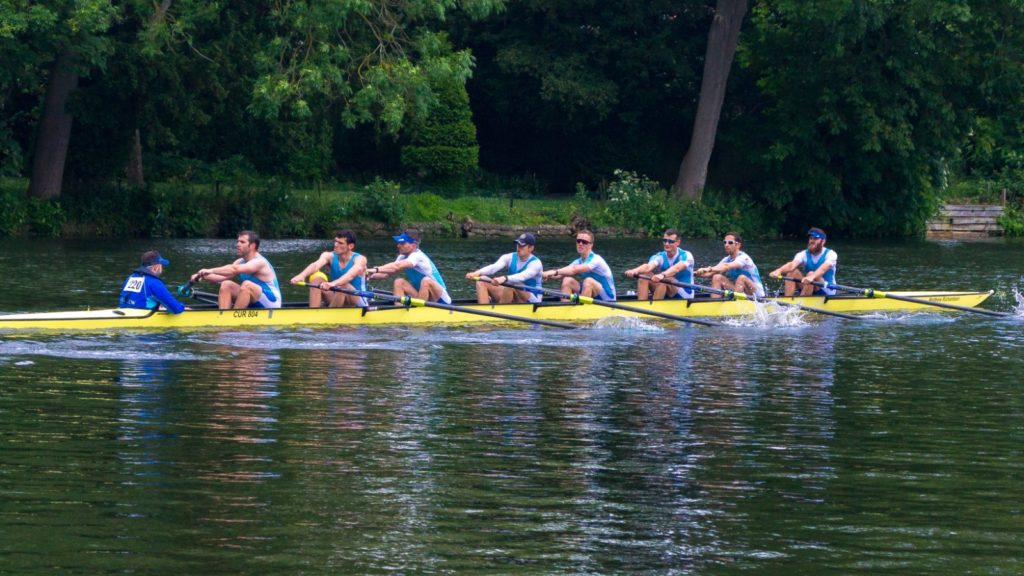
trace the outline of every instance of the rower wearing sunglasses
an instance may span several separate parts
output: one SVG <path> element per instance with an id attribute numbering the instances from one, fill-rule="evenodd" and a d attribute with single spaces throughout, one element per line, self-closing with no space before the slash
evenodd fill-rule
<path id="1" fill-rule="evenodd" d="M 835 251 L 825 247 L 827 236 L 821 228 L 813 227 L 807 233 L 808 240 L 807 249 L 797 253 L 792 260 L 768 274 L 774 278 L 781 278 L 785 275 L 799 281 L 800 289 L 800 295 L 834 295 L 837 291 L 831 287 L 835 282 L 835 275 L 838 257 Z M 796 292 L 797 282 L 786 282 L 784 288 L 784 296 L 793 296 Z M 825 281 L 825 287 L 818 287 L 815 282 Z"/>
<path id="2" fill-rule="evenodd" d="M 742 238 L 736 232 L 727 232 L 723 240 L 723 246 L 727 255 L 716 265 L 695 270 L 695 274 L 702 277 L 712 277 L 712 288 L 719 290 L 731 290 L 760 298 L 765 296 L 764 288 L 757 268 L 752 259 L 742 250 Z M 720 298 L 716 293 L 713 297 Z"/>
<path id="3" fill-rule="evenodd" d="M 547 270 L 542 274 L 545 279 L 562 277 L 561 292 L 566 293 L 576 293 L 603 301 L 615 301 L 616 295 L 613 273 L 604 259 L 592 251 L 594 242 L 594 233 L 588 230 L 579 230 L 576 235 L 576 247 L 579 257 L 567 266 L 553 270 Z M 576 280 L 575 275 L 579 275 L 582 281 Z"/>
<path id="4" fill-rule="evenodd" d="M 637 300 L 646 300 L 649 296 L 655 300 L 670 298 L 689 299 L 693 297 L 692 289 L 678 287 L 661 282 L 667 278 L 673 278 L 677 281 L 689 284 L 693 284 L 693 270 L 695 266 L 693 255 L 688 251 L 680 248 L 680 237 L 678 231 L 673 228 L 669 228 L 663 233 L 662 240 L 663 250 L 653 255 L 646 263 L 632 269 L 624 271 L 626 276 L 632 278 L 642 275 L 654 274 L 651 278 L 638 278 L 637 283 Z M 653 295 L 651 288 L 652 281 L 654 284 Z"/>

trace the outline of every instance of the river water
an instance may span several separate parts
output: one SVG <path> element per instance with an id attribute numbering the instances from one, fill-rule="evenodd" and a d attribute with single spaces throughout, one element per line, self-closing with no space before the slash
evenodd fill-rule
<path id="1" fill-rule="evenodd" d="M 1006 319 L 959 313 L 893 314 L 868 323 L 784 313 L 712 329 L 654 321 L 609 322 L 573 332 L 509 325 L 433 328 L 333 328 L 284 330 L 0 335 L 0 574 L 180 573 L 677 574 L 1018 574 L 1024 572 L 1024 312 L 1016 293 L 1024 288 L 1024 244 L 1017 242 L 834 242 L 840 256 L 839 283 L 883 289 L 995 289 L 986 307 L 1019 314 Z M 109 307 L 141 252 L 153 245 L 172 261 L 164 276 L 173 285 L 200 267 L 224 264 L 233 257 L 233 240 L 118 241 L 0 241 L 0 310 L 7 312 Z M 472 294 L 463 275 L 511 249 L 510 241 L 429 240 L 425 243 L 458 298 Z M 328 241 L 266 241 L 263 249 L 285 280 L 309 263 Z M 647 259 L 655 241 L 598 241 L 597 249 L 618 272 Z M 776 240 L 745 245 L 764 273 L 791 257 L 801 244 Z M 569 238 L 543 241 L 537 252 L 549 266 L 565 264 L 575 255 Z M 394 245 L 375 240 L 358 246 L 374 265 L 394 258 Z M 719 242 L 689 243 L 701 266 L 721 258 Z M 302 291 L 288 287 L 287 299 L 302 299 Z"/>

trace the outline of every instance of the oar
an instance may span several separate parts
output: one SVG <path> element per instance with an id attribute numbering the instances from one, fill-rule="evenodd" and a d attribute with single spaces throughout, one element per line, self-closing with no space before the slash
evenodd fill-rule
<path id="1" fill-rule="evenodd" d="M 520 284 L 505 283 L 503 286 L 540 294 L 548 294 L 569 300 L 574 303 L 591 304 L 660 318 L 707 326 L 722 326 L 717 322 L 697 319 L 633 307 L 613 302 L 599 300 L 586 296 L 574 293 L 570 294 L 546 288 L 536 288 Z"/>
<path id="2" fill-rule="evenodd" d="M 219 299 L 217 294 L 216 294 L 195 290 L 191 287 L 195 284 L 190 279 L 190 281 L 177 287 L 176 292 L 179 297 L 191 298 L 213 304 L 219 304 Z"/>
<path id="3" fill-rule="evenodd" d="M 870 288 L 861 288 L 830 284 L 820 281 L 812 281 L 814 285 L 831 289 L 854 293 L 870 298 L 886 298 L 920 304 L 998 317 L 1014 316 L 1014 314 L 947 303 L 931 301 L 926 299 L 894 294 Z M 785 277 L 784 280 L 792 282 L 800 282 L 800 279 Z"/>
<path id="4" fill-rule="evenodd" d="M 681 288 L 687 288 L 704 292 L 722 295 L 726 299 L 748 300 L 756 302 L 765 302 L 765 300 L 751 297 L 742 292 L 737 292 L 730 290 L 721 290 L 696 284 L 681 282 L 668 278 L 664 278 L 661 282 Z M 854 320 L 865 320 L 868 318 L 849 314 L 812 307 L 796 303 L 784 302 L 777 299 L 774 299 L 769 302 L 784 307 L 794 307 L 809 312 L 825 315 Z M 651 280 L 651 276 L 639 275 L 640 278 Z"/>
<path id="5" fill-rule="evenodd" d="M 539 319 L 535 319 L 483 310 L 429 301 L 407 296 L 395 296 L 389 293 L 378 291 L 362 291 L 334 286 L 330 290 L 366 298 L 374 298 L 397 302 L 408 307 L 428 307 L 495 318 L 505 320 L 522 322 L 566 329 L 575 329 L 579 326 L 566 323 Z M 296 285 L 308 285 L 304 282 L 300 282 Z"/>

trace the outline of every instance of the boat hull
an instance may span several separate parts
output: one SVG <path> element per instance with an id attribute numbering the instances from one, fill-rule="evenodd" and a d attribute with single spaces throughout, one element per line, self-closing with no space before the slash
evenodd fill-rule
<path id="1" fill-rule="evenodd" d="M 395 306 L 385 304 L 365 310 L 353 308 L 314 309 L 298 307 L 273 310 L 188 310 L 178 315 L 134 309 L 112 309 L 66 312 L 0 315 L 0 331 L 49 330 L 64 331 L 73 330 L 100 331 L 130 329 L 248 329 L 266 327 L 409 325 L 496 323 L 504 321 L 482 315 L 431 308 Z M 546 302 L 540 305 L 526 304 L 492 305 L 465 304 L 467 308 L 522 317 L 528 319 L 587 323 L 613 316 L 653 317 L 640 313 L 588 304 L 577 305 L 558 302 Z M 698 299 L 693 301 L 673 300 L 652 302 L 623 300 L 618 303 L 639 309 L 687 317 L 717 318 L 752 315 L 756 306 L 772 305 L 740 300 Z M 855 296 L 811 297 L 779 298 L 783 302 L 847 314 L 928 310 L 937 312 L 945 309 L 923 304 L 892 299 Z M 918 292 L 887 292 L 890 294 L 961 306 L 976 307 L 993 292 Z"/>

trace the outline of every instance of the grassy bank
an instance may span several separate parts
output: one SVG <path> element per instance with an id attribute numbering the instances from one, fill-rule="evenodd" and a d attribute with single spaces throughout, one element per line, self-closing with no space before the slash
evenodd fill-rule
<path id="1" fill-rule="evenodd" d="M 748 235 L 774 235 L 777 224 L 763 211 L 751 208 L 749 201 L 741 197 L 718 198 L 711 192 L 701 204 L 679 202 L 654 183 L 629 173 L 617 173 L 617 179 L 601 190 L 578 189 L 574 196 L 558 198 L 528 197 L 516 190 L 484 191 L 482 195 L 453 195 L 450 190 L 417 187 L 417 192 L 403 192 L 400 184 L 378 179 L 367 185 L 341 184 L 311 189 L 295 189 L 273 178 L 222 183 L 161 182 L 140 189 L 119 185 L 102 185 L 66 191 L 58 201 L 45 202 L 26 198 L 27 181 L 15 179 L 0 180 L 0 236 L 89 237 L 112 238 L 148 237 L 152 238 L 231 237 L 240 229 L 254 229 L 267 238 L 313 238 L 329 236 L 339 226 L 352 227 L 365 233 L 384 235 L 408 225 L 427 225 L 434 231 L 456 236 L 467 228 L 506 225 L 511 227 L 586 226 L 608 235 L 656 235 L 669 226 L 677 228 L 687 237 L 712 237 L 732 229 Z"/>

